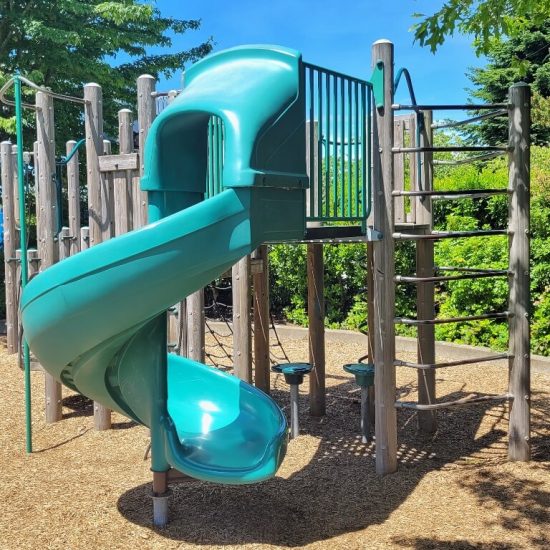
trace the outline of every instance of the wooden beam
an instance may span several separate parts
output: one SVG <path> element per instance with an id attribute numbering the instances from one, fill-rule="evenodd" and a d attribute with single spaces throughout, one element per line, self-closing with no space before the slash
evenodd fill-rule
<path id="1" fill-rule="evenodd" d="M 509 267 L 511 274 L 509 281 L 509 311 L 512 315 L 509 320 L 509 392 L 513 398 L 510 403 L 509 437 L 508 458 L 514 461 L 529 461 L 531 453 L 530 430 L 530 401 L 531 397 L 530 378 L 530 329 L 529 325 L 530 307 L 530 233 L 530 87 L 522 82 L 511 87 L 509 91 L 509 102 L 511 106 L 509 114 L 509 145 L 511 149 L 509 156 L 509 217 L 508 224 L 510 233 L 509 242 Z"/>
<path id="2" fill-rule="evenodd" d="M 132 229 L 132 171 L 117 171 L 114 175 L 114 207 L 115 235 L 118 236 L 126 233 Z M 132 112 L 128 109 L 123 109 L 118 112 L 119 132 L 119 145 L 121 154 L 130 154 L 133 150 Z"/>
<path id="3" fill-rule="evenodd" d="M 232 293 L 233 295 L 233 344 L 234 372 L 236 376 L 245 381 L 251 383 L 252 379 L 251 329 L 250 308 L 251 301 L 250 282 L 250 257 L 247 255 L 234 265 L 232 269 L 233 279 Z"/>
<path id="4" fill-rule="evenodd" d="M 205 362 L 205 342 L 204 319 L 204 291 L 201 289 L 187 297 L 186 303 L 187 317 L 187 357 L 196 361 Z"/>
<path id="5" fill-rule="evenodd" d="M 310 376 L 310 416 L 320 417 L 326 414 L 325 362 L 325 329 L 324 322 L 325 314 L 323 245 L 319 243 L 308 243 L 307 248 L 308 305 L 309 337 L 309 361 L 313 366 Z"/>
<path id="6" fill-rule="evenodd" d="M 70 255 L 74 255 L 80 251 L 80 234 L 81 222 L 80 199 L 79 155 L 77 150 L 71 159 L 67 164 L 68 205 L 69 226 L 71 239 L 70 244 Z M 73 140 L 66 142 L 66 152 L 68 156 L 71 153 L 77 142 Z"/>
<path id="7" fill-rule="evenodd" d="M 373 215 L 374 227 L 383 234 L 383 240 L 372 242 L 373 256 L 373 290 L 377 305 L 373 326 L 375 375 L 375 422 L 376 444 L 376 471 L 380 474 L 387 474 L 397 471 L 397 421 L 395 403 L 396 391 L 394 318 L 395 314 L 394 264 L 393 217 L 393 201 L 392 194 L 394 182 L 392 144 L 393 146 L 393 112 L 391 107 L 393 100 L 393 44 L 385 39 L 374 43 L 372 50 L 372 60 L 373 68 L 380 60 L 384 66 L 384 107 L 375 110 L 373 140 L 373 191 L 374 210 Z"/>
<path id="8" fill-rule="evenodd" d="M 53 98 L 49 95 L 38 91 L 35 96 L 36 108 L 36 124 L 38 143 L 36 163 L 38 167 L 37 202 L 37 237 L 38 251 L 40 259 L 40 272 L 46 269 L 58 261 L 58 245 L 56 241 L 57 219 L 57 191 L 55 181 L 55 144 Z M 45 414 L 47 423 L 59 421 L 62 417 L 62 408 L 61 403 L 62 395 L 61 384 L 54 379 L 50 374 L 45 373 L 45 399 L 46 405 Z"/>
<path id="9" fill-rule="evenodd" d="M 435 363 L 435 325 L 430 325 L 418 325 L 417 356 L 419 364 L 428 364 Z M 416 244 L 416 273 L 418 277 L 434 277 L 434 241 L 428 240 L 419 240 Z M 417 286 L 417 319 L 435 319 L 435 283 L 424 283 Z M 435 370 L 418 370 L 418 404 L 423 405 L 433 405 L 436 400 L 436 375 Z M 416 203 L 416 223 L 426 226 L 425 232 L 431 233 L 433 227 L 432 210 L 432 200 L 430 196 L 419 197 Z M 420 175 L 423 191 L 433 191 L 433 171 L 432 167 L 433 153 L 424 151 L 421 156 L 421 166 Z M 435 410 L 425 410 L 419 409 L 417 417 L 419 431 L 427 435 L 435 433 L 437 426 Z M 433 143 L 431 126 L 432 122 L 432 111 L 423 111 L 424 124 L 420 137 L 420 147 L 431 147 Z"/>
<path id="10" fill-rule="evenodd" d="M 137 80 L 138 108 L 139 142 L 140 164 L 139 171 L 141 176 L 144 170 L 144 152 L 146 139 L 150 128 L 156 115 L 156 109 L 155 100 L 152 94 L 155 90 L 156 80 L 152 75 L 142 75 Z M 139 186 L 139 181 L 134 180 L 137 185 L 133 188 L 134 208 L 134 228 L 138 228 L 147 224 L 147 193 L 141 190 Z"/>
<path id="11" fill-rule="evenodd" d="M 253 285 L 254 337 L 254 385 L 269 395 L 270 392 L 270 360 L 269 337 L 270 322 L 269 313 L 269 283 L 268 260 L 268 249 L 267 245 L 261 245 L 254 253 L 251 263 Z M 252 268 L 257 262 L 260 267 L 256 272 Z"/>
<path id="12" fill-rule="evenodd" d="M 8 353 L 12 354 L 18 352 L 18 286 L 16 252 L 19 246 L 19 234 L 16 228 L 14 212 L 14 192 L 15 184 L 14 177 L 12 147 L 11 142 L 3 141 L 0 146 L 1 177 L 2 191 L 4 246 L 5 278 L 6 312 L 7 345 Z"/>
<path id="13" fill-rule="evenodd" d="M 135 170 L 139 169 L 139 157 L 137 153 L 123 153 L 116 155 L 106 154 L 99 158 L 99 168 L 101 172 L 123 171 L 128 170 Z"/>
<path id="14" fill-rule="evenodd" d="M 86 152 L 89 226 L 89 235 L 88 246 L 94 246 L 102 242 L 105 236 L 111 231 L 110 222 L 107 216 L 107 207 L 101 202 L 105 195 L 106 182 L 99 169 L 99 158 L 103 153 L 103 124 L 102 91 L 100 85 L 93 83 L 84 85 L 85 113 Z M 111 416 L 110 411 L 99 403 L 94 402 L 94 425 L 97 430 L 105 430 L 111 428 Z"/>

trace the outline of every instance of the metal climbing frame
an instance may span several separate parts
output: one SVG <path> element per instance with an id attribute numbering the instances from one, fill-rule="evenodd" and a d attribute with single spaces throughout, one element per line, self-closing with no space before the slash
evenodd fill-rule
<path id="1" fill-rule="evenodd" d="M 413 225 L 406 231 L 394 231 L 391 236 L 393 241 L 406 240 L 417 242 L 417 250 L 417 274 L 412 276 L 398 275 L 392 278 L 396 284 L 415 284 L 419 290 L 417 319 L 395 318 L 394 323 L 419 327 L 418 362 L 394 360 L 394 365 L 419 369 L 419 402 L 396 401 L 395 407 L 418 410 L 420 430 L 435 431 L 434 410 L 480 403 L 505 401 L 510 403 L 509 456 L 510 460 L 528 460 L 530 455 L 529 438 L 529 405 L 530 399 L 529 374 L 529 87 L 523 84 L 510 87 L 508 103 L 481 105 L 417 105 L 414 96 L 410 105 L 392 104 L 392 112 L 407 110 L 414 112 L 426 126 L 419 142 L 413 147 L 391 146 L 392 155 L 415 153 L 421 156 L 422 173 L 426 176 L 417 189 L 392 191 L 392 198 L 414 197 L 422 201 L 425 215 L 420 225 Z M 435 362 L 435 335 L 432 328 L 437 324 L 470 322 L 486 319 L 507 319 L 509 328 L 509 350 L 505 353 L 497 353 L 455 361 Z M 491 277 L 507 277 L 509 281 L 509 301 L 507 311 L 487 313 L 462 317 L 436 318 L 433 298 L 434 284 L 443 284 L 449 281 L 479 279 Z M 437 402 L 435 392 L 435 369 L 508 359 L 510 372 L 508 392 L 497 395 L 471 396 L 451 401 Z M 433 231 L 431 216 L 431 202 L 435 200 L 454 200 L 482 198 L 508 194 L 509 206 L 508 226 L 503 229 L 485 229 L 473 231 Z M 509 243 L 509 267 L 505 269 L 488 269 L 453 267 L 437 267 L 433 264 L 434 242 L 443 239 L 481 238 L 493 235 L 507 236 Z M 460 164 L 483 161 L 507 153 L 509 161 L 509 184 L 507 189 L 477 189 L 454 191 L 439 191 L 432 188 L 433 164 Z M 432 140 L 432 130 L 464 125 L 499 116 L 509 116 L 509 144 L 493 146 L 435 147 Z M 433 110 L 467 110 L 483 113 L 455 123 L 431 124 Z M 471 152 L 477 154 L 450 161 L 433 161 L 433 152 Z M 407 83 L 412 87 L 409 76 Z"/>

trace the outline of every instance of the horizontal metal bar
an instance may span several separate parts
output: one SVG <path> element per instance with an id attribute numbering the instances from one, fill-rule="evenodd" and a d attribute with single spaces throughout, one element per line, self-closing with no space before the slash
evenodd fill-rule
<path id="1" fill-rule="evenodd" d="M 465 273 L 460 275 L 442 276 L 423 277 L 409 276 L 397 276 L 393 278 L 396 283 L 423 283 L 442 282 L 460 280 L 476 279 L 480 278 L 497 277 L 508 276 L 509 272 L 506 270 L 496 270 L 491 272 L 475 273 Z"/>
<path id="2" fill-rule="evenodd" d="M 492 153 L 477 155 L 462 159 L 450 161 L 444 160 L 433 160 L 431 164 L 438 165 L 454 166 L 461 165 L 476 162 L 486 161 L 501 156 L 504 152 L 496 152 Z"/>
<path id="3" fill-rule="evenodd" d="M 464 238 L 497 235 L 508 235 L 508 230 L 485 230 L 465 231 L 433 232 L 429 234 L 398 233 L 393 233 L 393 238 L 397 240 L 436 240 L 450 238 Z"/>
<path id="4" fill-rule="evenodd" d="M 398 366 L 414 368 L 421 370 L 431 370 L 450 367 L 494 361 L 498 360 L 507 359 L 511 356 L 507 353 L 497 354 L 460 360 L 429 364 L 421 364 L 399 360 L 394 361 L 394 366 Z"/>
<path id="5" fill-rule="evenodd" d="M 479 273 L 492 273 L 499 270 L 484 268 L 459 267 L 447 266 L 435 266 L 434 269 L 440 272 L 456 272 Z"/>
<path id="6" fill-rule="evenodd" d="M 484 190 L 463 190 L 441 191 L 412 191 L 396 190 L 392 192 L 392 196 L 398 197 L 405 196 L 411 197 L 416 196 L 425 196 L 437 199 L 445 199 L 476 198 L 481 198 L 496 195 L 507 194 L 511 192 L 509 189 L 486 189 Z"/>
<path id="7" fill-rule="evenodd" d="M 395 104 L 391 105 L 393 110 L 413 110 L 415 111 L 430 110 L 493 110 L 508 109 L 508 104 L 504 103 L 497 103 L 495 104 L 464 104 L 444 105 L 446 104 L 438 105 L 417 105 Z"/>
<path id="8" fill-rule="evenodd" d="M 394 405 L 397 408 L 405 408 L 423 411 L 428 410 L 434 410 L 454 407 L 457 406 L 465 406 L 487 402 L 493 401 L 497 402 L 506 401 L 513 399 L 511 394 L 505 393 L 507 394 L 495 395 L 491 395 L 478 397 L 468 396 L 461 399 L 445 402 L 430 404 L 420 404 L 413 402 L 396 401 Z"/>
<path id="9" fill-rule="evenodd" d="M 506 152 L 510 150 L 510 148 L 505 146 L 442 146 L 438 147 L 396 147 L 392 148 L 392 153 L 407 153 L 430 152 L 436 153 L 437 152 Z"/>
<path id="10" fill-rule="evenodd" d="M 489 313 L 485 314 L 461 317 L 454 317 L 438 319 L 430 319 L 422 320 L 400 317 L 394 319 L 394 324 L 400 324 L 416 326 L 423 325 L 431 325 L 466 322 L 479 320 L 503 318 L 508 318 L 513 315 L 509 312 L 497 312 L 495 313 Z"/>
<path id="11" fill-rule="evenodd" d="M 308 69 L 332 75 L 341 78 L 349 80 L 355 83 L 361 84 L 372 88 L 371 82 L 343 73 L 305 62 L 304 61 L 303 66 Z"/>
<path id="12" fill-rule="evenodd" d="M 504 115 L 508 115 L 508 109 L 503 109 L 497 111 L 485 113 L 484 114 L 473 117 L 459 121 L 453 121 L 441 123 L 435 123 L 431 125 L 431 129 L 437 129 L 452 128 L 461 126 L 465 125 L 482 120 Z"/>

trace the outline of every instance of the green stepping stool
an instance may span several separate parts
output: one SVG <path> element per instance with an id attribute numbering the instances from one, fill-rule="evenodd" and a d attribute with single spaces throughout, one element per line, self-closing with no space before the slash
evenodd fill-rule
<path id="1" fill-rule="evenodd" d="M 362 443 L 368 443 L 372 438 L 371 428 L 373 419 L 370 418 L 369 405 L 369 395 L 368 388 L 374 386 L 374 364 L 366 363 L 352 363 L 343 365 L 343 369 L 347 372 L 355 376 L 355 381 L 361 389 L 361 423 Z"/>
<path id="2" fill-rule="evenodd" d="M 298 408 L 299 386 L 303 381 L 305 375 L 310 373 L 313 368 L 311 364 L 299 362 L 297 363 L 290 363 L 276 364 L 271 367 L 272 371 L 284 375 L 286 383 L 290 385 L 290 403 L 291 419 L 290 423 L 291 427 L 290 436 L 294 438 L 299 435 L 299 413 Z"/>

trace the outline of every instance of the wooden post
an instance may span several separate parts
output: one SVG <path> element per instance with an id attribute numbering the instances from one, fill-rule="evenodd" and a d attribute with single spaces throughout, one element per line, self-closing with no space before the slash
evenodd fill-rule
<path id="1" fill-rule="evenodd" d="M 59 234 L 59 259 L 62 260 L 70 257 L 71 253 L 71 235 L 69 227 L 63 227 Z"/>
<path id="2" fill-rule="evenodd" d="M 85 125 L 86 147 L 89 229 L 89 247 L 99 244 L 110 231 L 110 221 L 106 215 L 106 210 L 102 204 L 105 193 L 105 179 L 99 169 L 99 157 L 103 152 L 103 125 L 102 92 L 101 87 L 94 83 L 84 85 L 85 113 Z M 94 425 L 97 430 L 111 429 L 111 411 L 95 401 L 94 406 Z"/>
<path id="3" fill-rule="evenodd" d="M 3 210 L 4 244 L 5 280 L 6 308 L 7 346 L 8 353 L 12 354 L 18 352 L 18 286 L 16 252 L 19 246 L 19 236 L 16 228 L 14 212 L 14 190 L 15 186 L 13 166 L 12 143 L 5 141 L 0 144 L 1 166 L 2 198 Z"/>
<path id="4" fill-rule="evenodd" d="M 313 368 L 310 377 L 309 393 L 310 397 L 310 415 L 316 417 L 324 416 L 326 412 L 325 367 L 325 333 L 324 320 L 325 314 L 324 291 L 324 272 L 323 245 L 318 243 L 307 243 L 307 250 L 308 315 L 309 355 L 309 361 Z M 321 192 L 318 176 L 318 122 L 309 120 L 306 124 L 306 171 L 308 175 L 310 186 L 306 195 L 306 212 L 308 217 L 318 216 L 318 197 Z M 322 224 L 317 221 L 310 221 L 308 227 L 318 227 Z"/>
<path id="5" fill-rule="evenodd" d="M 415 153 L 409 153 L 409 184 L 410 190 L 419 190 L 418 179 L 418 167 Z M 410 113 L 408 121 L 409 147 L 416 147 L 420 145 L 417 143 L 416 126 L 416 113 Z M 416 214 L 418 202 L 418 198 L 412 197 L 409 203 L 411 211 L 406 214 L 407 222 L 414 224 L 416 223 Z M 405 155 L 397 155 L 403 157 Z"/>
<path id="6" fill-rule="evenodd" d="M 270 319 L 269 318 L 269 278 L 268 249 L 267 245 L 262 245 L 256 249 L 253 255 L 254 259 L 261 262 L 261 270 L 253 274 L 254 334 L 254 382 L 256 387 L 269 394 L 270 392 L 270 361 L 269 338 Z"/>
<path id="7" fill-rule="evenodd" d="M 509 391 L 512 397 L 510 404 L 509 437 L 508 459 L 515 461 L 529 461 L 531 452 L 530 435 L 530 330 L 529 326 L 530 306 L 530 270 L 529 265 L 530 247 L 530 88 L 526 83 L 518 83 L 509 89 L 509 101 L 511 105 L 509 113 L 509 146 L 511 150 L 509 156 L 509 268 L 511 273 L 509 281 L 509 311 L 511 315 L 509 322 Z"/>
<path id="8" fill-rule="evenodd" d="M 401 191 L 405 189 L 405 155 L 402 154 L 394 155 L 393 161 L 394 163 L 394 188 Z M 404 140 L 405 120 L 403 117 L 395 117 L 394 122 L 394 147 L 403 147 L 405 144 Z M 406 223 L 405 202 L 404 197 L 394 197 L 395 224 Z"/>
<path id="9" fill-rule="evenodd" d="M 423 364 L 435 364 L 435 325 L 418 325 L 417 351 L 418 363 Z M 416 273 L 418 277 L 434 277 L 434 240 L 419 240 L 416 244 Z M 433 319 L 435 315 L 435 283 L 422 283 L 417 285 L 417 319 Z M 417 374 L 418 378 L 418 404 L 434 404 L 436 397 L 436 381 L 435 370 L 419 369 Z M 425 232 L 430 233 L 432 229 L 432 201 L 430 197 L 422 197 L 416 203 L 416 223 L 426 226 Z M 429 191 L 433 190 L 433 153 L 427 152 L 421 154 L 421 180 L 422 190 Z M 426 434 L 434 434 L 437 426 L 435 410 L 425 411 L 420 410 L 417 415 L 419 432 Z M 420 147 L 432 147 L 432 111 L 423 111 L 423 127 L 420 137 Z"/>
<path id="10" fill-rule="evenodd" d="M 70 236 L 70 255 L 74 255 L 80 251 L 80 226 L 81 228 L 80 195 L 79 166 L 79 154 L 77 150 L 67 165 L 68 199 L 68 209 Z M 66 143 L 66 152 L 68 156 L 76 145 L 76 141 L 71 140 Z"/>
<path id="11" fill-rule="evenodd" d="M 203 288 L 187 297 L 187 306 L 186 304 L 187 314 L 187 357 L 196 361 L 204 362 L 205 358 L 205 345 L 204 322 L 204 295 Z"/>
<path id="12" fill-rule="evenodd" d="M 86 226 L 81 228 L 80 237 L 80 247 L 82 251 L 87 250 L 89 247 L 90 240 L 89 235 L 89 227 Z"/>
<path id="13" fill-rule="evenodd" d="M 144 152 L 146 139 L 152 123 L 156 115 L 155 100 L 152 94 L 155 90 L 156 81 L 154 77 L 150 75 L 141 75 L 137 80 L 138 106 L 139 144 L 140 166 L 140 175 L 143 175 L 144 165 Z M 142 191 L 139 187 L 133 189 L 134 197 L 134 228 L 141 227 L 147 224 L 147 193 Z"/>
<path id="14" fill-rule="evenodd" d="M 368 330 L 367 339 L 367 353 L 369 363 L 374 365 L 374 342 L 375 306 L 376 300 L 374 292 L 374 276 L 373 271 L 374 267 L 373 246 L 373 242 L 367 242 L 367 326 Z M 367 390 L 368 396 L 369 417 L 371 421 L 371 430 L 375 420 L 376 415 L 375 404 L 375 385 L 370 385 Z"/>
<path id="15" fill-rule="evenodd" d="M 53 97 L 43 92 L 37 92 L 35 97 L 36 105 L 36 126 L 38 142 L 36 163 L 38 170 L 37 201 L 37 235 L 38 251 L 40 259 L 40 271 L 45 270 L 58 260 L 58 244 L 56 236 L 57 222 L 57 192 L 55 182 L 55 152 L 54 129 Z M 61 385 L 50 374 L 45 373 L 46 410 L 45 414 L 47 423 L 56 422 L 62 418 L 62 408 L 61 404 L 62 394 Z"/>
<path id="16" fill-rule="evenodd" d="M 309 338 L 309 361 L 314 367 L 310 375 L 310 414 L 315 417 L 324 416 L 326 412 L 325 367 L 325 329 L 324 322 L 325 314 L 324 291 L 324 274 L 323 245 L 319 243 L 309 243 L 307 247 L 308 304 Z"/>
<path id="17" fill-rule="evenodd" d="M 108 240 L 114 236 L 115 227 L 114 218 L 114 172 L 107 172 L 103 174 L 101 181 L 102 185 L 101 190 L 101 200 L 103 225 L 102 230 L 102 242 Z M 112 151 L 111 142 L 108 140 L 103 140 L 103 155 L 110 155 Z"/>
<path id="18" fill-rule="evenodd" d="M 250 303 L 251 299 L 250 286 L 250 256 L 247 255 L 234 265 L 232 269 L 232 276 L 233 284 L 232 288 L 233 304 L 233 344 L 234 374 L 241 379 L 247 382 L 252 382 L 251 332 L 250 315 Z"/>
<path id="19" fill-rule="evenodd" d="M 374 297 L 376 301 L 376 313 L 374 320 L 375 403 L 376 473 L 385 474 L 395 472 L 397 468 L 397 421 L 395 405 L 396 379 L 394 362 L 395 358 L 395 336 L 394 323 L 395 309 L 393 221 L 393 160 L 392 156 L 393 134 L 393 113 L 392 109 L 393 95 L 393 44 L 385 39 L 374 43 L 372 50 L 372 60 L 373 66 L 380 61 L 384 64 L 384 107 L 375 110 L 373 140 L 374 227 L 383 234 L 382 240 L 373 242 L 372 247 L 373 251 Z"/>
<path id="20" fill-rule="evenodd" d="M 114 191 L 113 189 L 114 209 L 115 235 L 119 236 L 126 233 L 132 229 L 132 171 L 117 171 L 114 175 Z M 122 154 L 132 153 L 133 149 L 132 112 L 128 109 L 123 109 L 118 111 L 119 133 L 119 152 Z"/>

